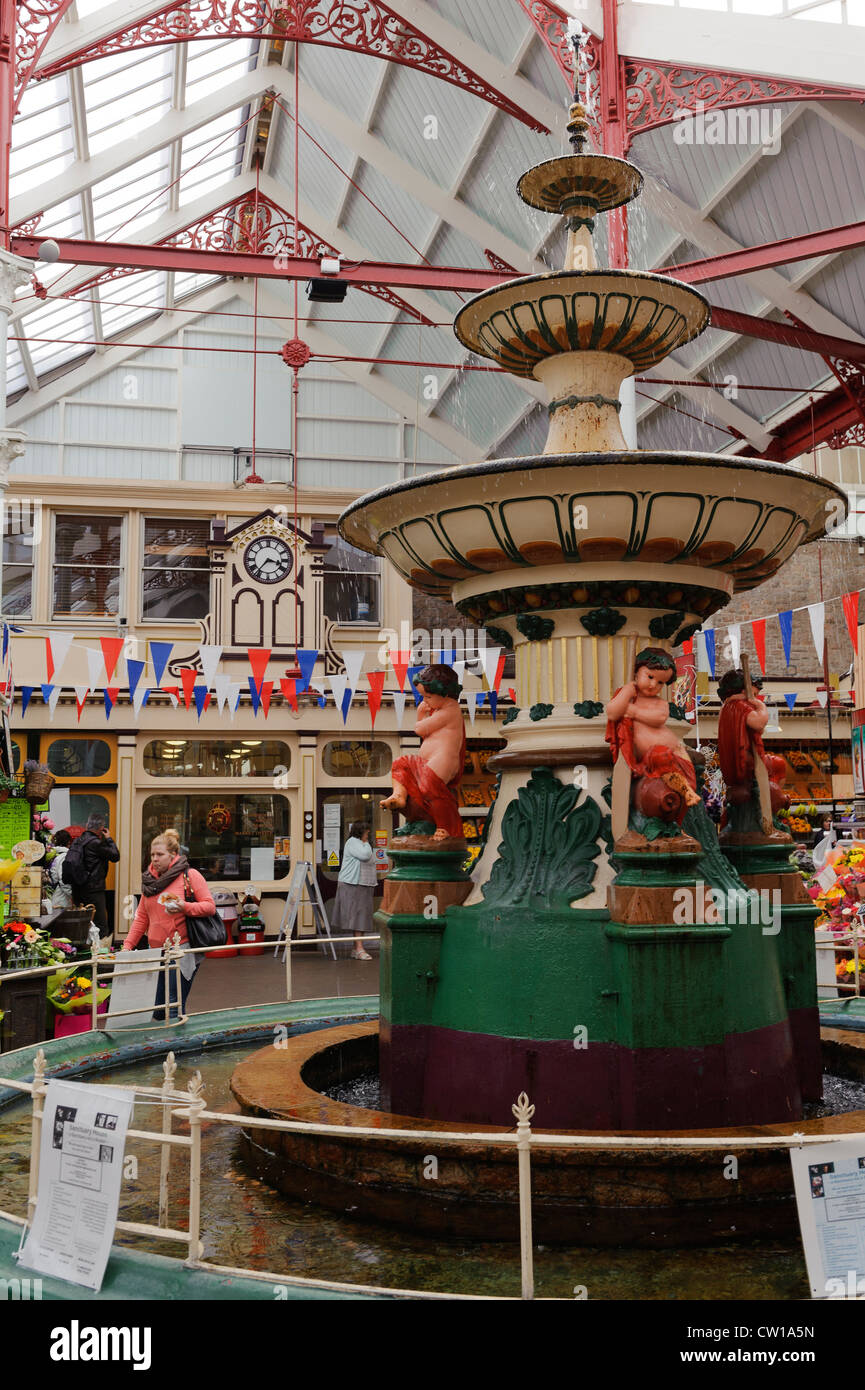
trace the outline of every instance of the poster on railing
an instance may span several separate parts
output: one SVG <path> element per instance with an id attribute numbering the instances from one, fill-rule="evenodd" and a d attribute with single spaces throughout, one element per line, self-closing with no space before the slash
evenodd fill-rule
<path id="1" fill-rule="evenodd" d="M 53 1080 L 46 1087 L 39 1158 L 39 1176 L 35 1214 L 18 1261 L 24 1267 L 98 1291 L 102 1283 L 116 1225 L 123 1167 L 125 1140 L 133 1105 L 131 1093 L 112 1087 Z"/>
<path id="2" fill-rule="evenodd" d="M 116 954 L 114 966 L 114 974 L 108 1012 L 103 1026 L 109 1033 L 122 1028 L 151 1026 L 159 978 L 159 968 L 162 957 L 162 948 L 154 947 Z"/>
<path id="3" fill-rule="evenodd" d="M 799 1218 L 812 1298 L 855 1298 L 865 1294 L 865 1134 L 855 1138 L 824 1144 L 807 1145 L 790 1151 Z"/>

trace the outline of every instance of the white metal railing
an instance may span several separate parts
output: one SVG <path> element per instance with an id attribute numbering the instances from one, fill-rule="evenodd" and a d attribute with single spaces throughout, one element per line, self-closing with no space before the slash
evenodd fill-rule
<path id="1" fill-rule="evenodd" d="M 184 1092 L 175 1088 L 176 1066 L 174 1054 L 169 1051 L 163 1064 L 162 1087 L 130 1086 L 117 1087 L 163 1107 L 161 1130 L 127 1129 L 127 1137 L 161 1145 L 157 1224 L 116 1220 L 116 1230 L 186 1244 L 186 1266 L 195 1269 L 286 1284 L 414 1297 L 474 1298 L 478 1295 L 441 1294 L 333 1282 L 225 1266 L 202 1258 L 201 1217 L 202 1123 L 221 1124 L 257 1131 L 293 1132 L 394 1142 L 477 1143 L 517 1150 L 519 1226 L 522 1300 L 534 1298 L 531 1171 L 531 1147 L 636 1151 L 689 1149 L 794 1148 L 851 1140 L 865 1140 L 865 1133 L 765 1135 L 673 1136 L 581 1135 L 535 1132 L 530 1127 L 535 1108 L 523 1092 L 512 1107 L 517 1126 L 511 1131 L 446 1131 L 355 1126 L 274 1119 L 208 1110 L 205 1105 L 201 1075 L 195 1070 Z M 25 1218 L 0 1210 L 0 1218 L 25 1226 L 32 1220 L 38 1195 L 39 1159 L 46 1088 L 44 1051 L 40 1049 L 34 1060 L 34 1078 L 31 1083 L 0 1077 L 0 1085 L 31 1095 L 33 1104 L 27 1214 Z M 189 1151 L 188 1207 L 189 1214 L 187 1230 L 168 1226 L 170 1161 L 175 1147 Z M 171 1126 L 175 1116 L 189 1124 L 189 1136 L 173 1134 Z"/>
<path id="2" fill-rule="evenodd" d="M 89 972 L 91 981 L 91 1031 L 112 1031 L 109 1015 L 98 1014 L 98 987 L 117 978 L 161 972 L 163 976 L 163 1002 L 139 1008 L 123 1006 L 122 1015 L 153 1014 L 161 1009 L 166 1015 L 160 1026 L 176 1027 L 188 1021 L 189 1016 L 182 1011 L 181 963 L 184 953 L 202 956 L 226 951 L 226 945 L 207 947 L 194 947 L 182 942 L 176 932 L 173 938 L 165 942 L 161 961 L 144 962 L 138 967 L 127 968 L 120 972 L 113 969 L 100 970 L 99 966 L 121 955 L 131 958 L 135 952 L 116 952 L 107 957 L 99 955 L 99 948 L 94 942 L 88 959 L 65 965 L 61 961 L 45 966 L 0 971 L 0 982 L 52 975 L 62 971 Z M 294 940 L 281 940 L 279 947 L 284 949 L 285 998 L 268 1003 L 290 1002 L 293 998 L 292 951 L 312 946 L 319 947 L 333 939 L 316 935 Z M 232 951 L 262 951 L 261 941 L 245 943 L 233 942 L 227 943 Z M 175 971 L 176 999 L 170 999 L 171 971 Z M 380 934 L 372 934 L 352 939 L 363 941 L 380 941 Z M 268 1007 L 266 1002 L 258 1007 Z"/>

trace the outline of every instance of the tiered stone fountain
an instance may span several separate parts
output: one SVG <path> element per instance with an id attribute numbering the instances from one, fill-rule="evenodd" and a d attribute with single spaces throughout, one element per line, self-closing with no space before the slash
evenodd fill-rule
<path id="1" fill-rule="evenodd" d="M 518 710 L 504 720 L 507 745 L 491 762 L 501 777 L 483 848 L 468 884 L 457 893 L 430 853 L 427 869 L 401 870 L 386 894 L 382 925 L 381 1075 L 388 1115 L 356 1110 L 355 1124 L 406 1124 L 405 1115 L 460 1126 L 511 1126 L 514 1098 L 528 1092 L 539 1128 L 665 1132 L 711 1126 L 790 1124 L 821 1090 L 812 908 L 788 863 L 789 841 L 778 831 L 735 838 L 724 849 L 694 821 L 675 839 L 650 841 L 632 830 L 613 843 L 609 811 L 610 752 L 605 741 L 604 702 L 633 675 L 633 652 L 649 645 L 672 650 L 738 593 L 775 574 L 799 546 L 822 535 L 825 506 L 840 490 L 793 467 L 703 453 L 628 450 L 618 422 L 623 378 L 654 365 L 707 328 L 710 308 L 698 292 L 662 274 L 598 269 L 592 239 L 595 217 L 637 197 L 642 175 L 627 161 L 584 153 L 586 114 L 576 102 L 568 120 L 574 151 L 524 173 L 517 190 L 526 204 L 569 219 L 564 270 L 514 279 L 473 299 L 456 317 L 459 341 L 515 374 L 541 380 L 549 393 L 550 433 L 543 455 L 463 465 L 380 489 L 346 509 L 339 526 L 349 543 L 385 557 L 413 587 L 451 599 L 472 622 L 515 651 Z M 625 1175 L 618 1157 L 550 1152 L 547 1239 L 574 1229 L 598 1240 L 624 1239 L 620 1208 L 641 1208 L 641 1174 Z M 701 1157 L 688 1180 L 680 1163 L 676 1189 L 688 1212 L 671 1217 L 665 1157 L 659 1156 L 651 1180 L 667 1213 L 653 1218 L 661 1235 L 756 1228 L 741 1194 L 708 1190 Z M 701 905 L 705 886 L 776 888 L 782 900 L 780 931 L 763 921 L 675 921 L 672 891 L 683 884 Z M 393 1181 L 360 1179 L 353 1191 L 361 1208 L 393 1217 L 394 1190 L 412 1187 L 411 1171 L 392 1148 Z M 463 1191 L 456 1176 L 449 1215 L 472 1194 L 492 1212 L 501 1193 L 486 1153 Z M 287 1188 L 326 1200 L 327 1182 L 306 1188 L 295 1176 L 316 1167 L 306 1150 L 297 1163 L 285 1147 L 277 1162 Z M 252 1059 L 235 1090 L 250 1111 L 263 1110 Z M 303 1085 L 285 1091 L 280 1113 L 316 1115 Z M 756 1191 L 767 1224 L 776 1178 L 789 1187 L 783 1153 L 767 1190 Z M 298 1067 L 307 1081 L 316 1070 L 314 1038 L 306 1037 Z M 732 1218 L 694 1220 L 701 1195 Z M 430 919 L 420 908 L 431 892 L 439 898 L 440 916 Z M 423 1182 L 405 1211 L 422 1220 Z M 608 1194 L 592 1218 L 596 1179 Z M 614 1169 L 628 1191 L 609 1194 Z M 331 1039 L 344 1061 L 351 1038 Z"/>

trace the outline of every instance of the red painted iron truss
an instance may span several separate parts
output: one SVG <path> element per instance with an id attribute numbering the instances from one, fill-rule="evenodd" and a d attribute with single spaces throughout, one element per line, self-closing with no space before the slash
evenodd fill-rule
<path id="1" fill-rule="evenodd" d="M 311 265 L 310 275 L 315 276 L 321 257 L 340 257 L 340 252 L 302 223 L 296 223 L 293 215 L 261 193 L 250 192 L 222 205 L 211 213 L 168 237 L 158 240 L 152 246 L 188 251 L 229 253 L 244 258 L 240 264 L 248 268 L 250 255 L 272 260 L 274 276 L 286 279 L 286 266 L 296 262 Z M 357 281 L 355 287 L 389 304 L 426 326 L 432 326 L 432 321 L 398 295 L 386 284 Z M 142 268 L 133 264 L 120 263 L 68 291 L 66 297 L 73 298 L 111 281 L 136 273 Z M 171 256 L 172 267 L 150 267 L 179 269 Z M 186 269 L 197 269 L 195 265 L 186 265 Z M 229 273 L 218 268 L 215 273 Z"/>

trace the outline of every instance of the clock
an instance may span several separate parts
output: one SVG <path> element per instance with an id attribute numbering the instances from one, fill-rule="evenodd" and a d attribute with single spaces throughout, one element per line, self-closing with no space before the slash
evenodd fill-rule
<path id="1" fill-rule="evenodd" d="M 258 582 L 269 584 L 280 582 L 286 578 L 291 571 L 293 563 L 293 556 L 290 546 L 282 539 L 266 534 L 252 540 L 244 552 L 244 565 L 249 575 Z"/>

